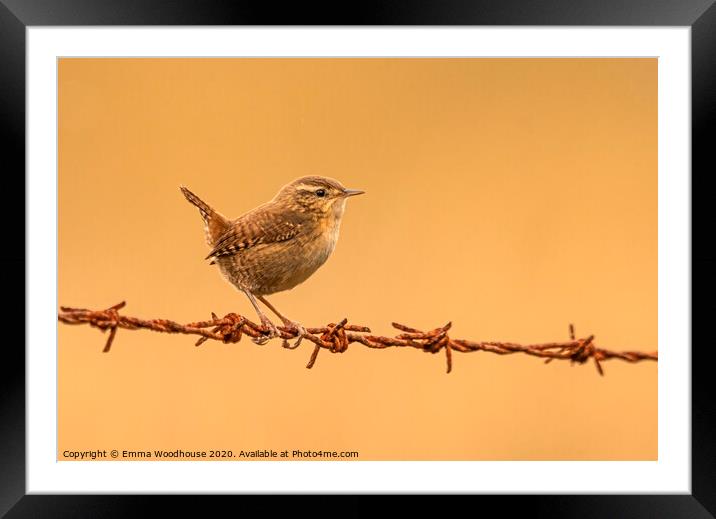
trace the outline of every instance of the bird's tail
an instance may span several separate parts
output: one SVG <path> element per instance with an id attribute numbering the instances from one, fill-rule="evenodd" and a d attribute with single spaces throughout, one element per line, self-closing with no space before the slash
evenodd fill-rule
<path id="1" fill-rule="evenodd" d="M 204 222 L 205 234 L 207 244 L 212 247 L 219 238 L 225 232 L 229 225 L 229 221 L 222 215 L 213 209 L 188 189 L 183 186 L 179 186 L 186 199 L 198 208 Z"/>

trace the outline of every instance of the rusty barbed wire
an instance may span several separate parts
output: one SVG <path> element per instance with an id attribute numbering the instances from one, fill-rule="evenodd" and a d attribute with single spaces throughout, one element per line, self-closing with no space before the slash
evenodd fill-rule
<path id="1" fill-rule="evenodd" d="M 278 327 L 283 348 L 296 349 L 304 338 L 315 345 L 306 368 L 312 369 L 322 348 L 334 353 L 344 353 L 351 343 L 359 343 L 369 348 L 382 349 L 393 347 L 412 347 L 434 355 L 444 349 L 448 374 L 452 369 L 453 351 L 464 353 L 482 351 L 502 355 L 520 353 L 542 358 L 548 363 L 556 359 L 583 364 L 592 358 L 600 375 L 605 375 L 600 361 L 618 359 L 632 363 L 645 360 L 658 361 L 658 352 L 612 351 L 596 347 L 593 334 L 585 338 L 576 338 L 573 324 L 569 326 L 570 341 L 524 345 L 508 342 L 484 341 L 480 342 L 449 338 L 450 323 L 426 332 L 393 322 L 392 326 L 402 332 L 394 337 L 372 336 L 368 327 L 350 324 L 346 318 L 337 323 L 330 323 L 324 327 L 306 328 L 306 335 L 300 335 L 294 328 Z M 236 313 L 230 313 L 221 318 L 212 312 L 210 320 L 194 322 L 185 325 L 166 319 L 146 320 L 122 315 L 118 312 L 127 304 L 122 302 L 103 310 L 90 310 L 81 308 L 59 307 L 58 320 L 66 324 L 86 324 L 110 332 L 102 352 L 109 352 L 119 327 L 130 330 L 147 329 L 158 332 L 194 335 L 200 336 L 194 346 L 199 346 L 210 339 L 227 343 L 237 343 L 245 335 L 255 339 L 265 338 L 268 333 L 268 329 Z M 289 343 L 289 339 L 297 339 L 293 345 Z"/>

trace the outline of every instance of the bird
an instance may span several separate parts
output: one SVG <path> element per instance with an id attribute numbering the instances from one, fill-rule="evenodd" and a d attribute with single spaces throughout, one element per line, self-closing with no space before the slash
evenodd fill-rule
<path id="1" fill-rule="evenodd" d="M 264 314 L 258 304 L 259 300 L 280 319 L 284 326 L 295 331 L 298 337 L 296 347 L 307 331 L 302 325 L 285 317 L 266 299 L 267 295 L 291 289 L 304 282 L 324 264 L 335 248 L 347 199 L 365 192 L 361 190 L 348 189 L 335 179 L 321 176 L 304 176 L 284 185 L 271 200 L 232 220 L 218 212 L 183 185 L 179 187 L 186 199 L 198 209 L 204 223 L 205 239 L 211 250 L 205 259 L 216 265 L 225 279 L 246 295 L 256 312 L 266 332 L 253 341 L 264 345 L 268 340 L 280 336 L 279 328 Z"/>

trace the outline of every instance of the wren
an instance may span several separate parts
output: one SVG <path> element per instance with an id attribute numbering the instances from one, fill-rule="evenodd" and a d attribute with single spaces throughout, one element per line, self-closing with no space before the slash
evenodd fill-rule
<path id="1" fill-rule="evenodd" d="M 280 335 L 275 325 L 260 309 L 257 299 L 279 317 L 285 326 L 296 331 L 300 339 L 306 332 L 303 326 L 286 318 L 268 302 L 265 296 L 290 289 L 305 281 L 324 264 L 335 248 L 347 198 L 364 192 L 345 188 L 336 180 L 318 176 L 307 176 L 295 180 L 281 188 L 272 200 L 232 220 L 228 219 L 200 199 L 184 186 L 179 187 L 187 200 L 197 207 L 204 221 L 205 238 L 212 251 L 205 258 L 216 264 L 224 277 L 248 297 L 267 332 L 254 341 L 260 344 Z"/>

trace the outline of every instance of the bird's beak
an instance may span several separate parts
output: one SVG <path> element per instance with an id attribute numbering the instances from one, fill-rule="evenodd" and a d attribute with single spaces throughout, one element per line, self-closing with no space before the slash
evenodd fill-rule
<path id="1" fill-rule="evenodd" d="M 362 194 L 365 192 L 361 190 L 345 189 L 343 193 L 343 196 L 348 197 Z"/>

